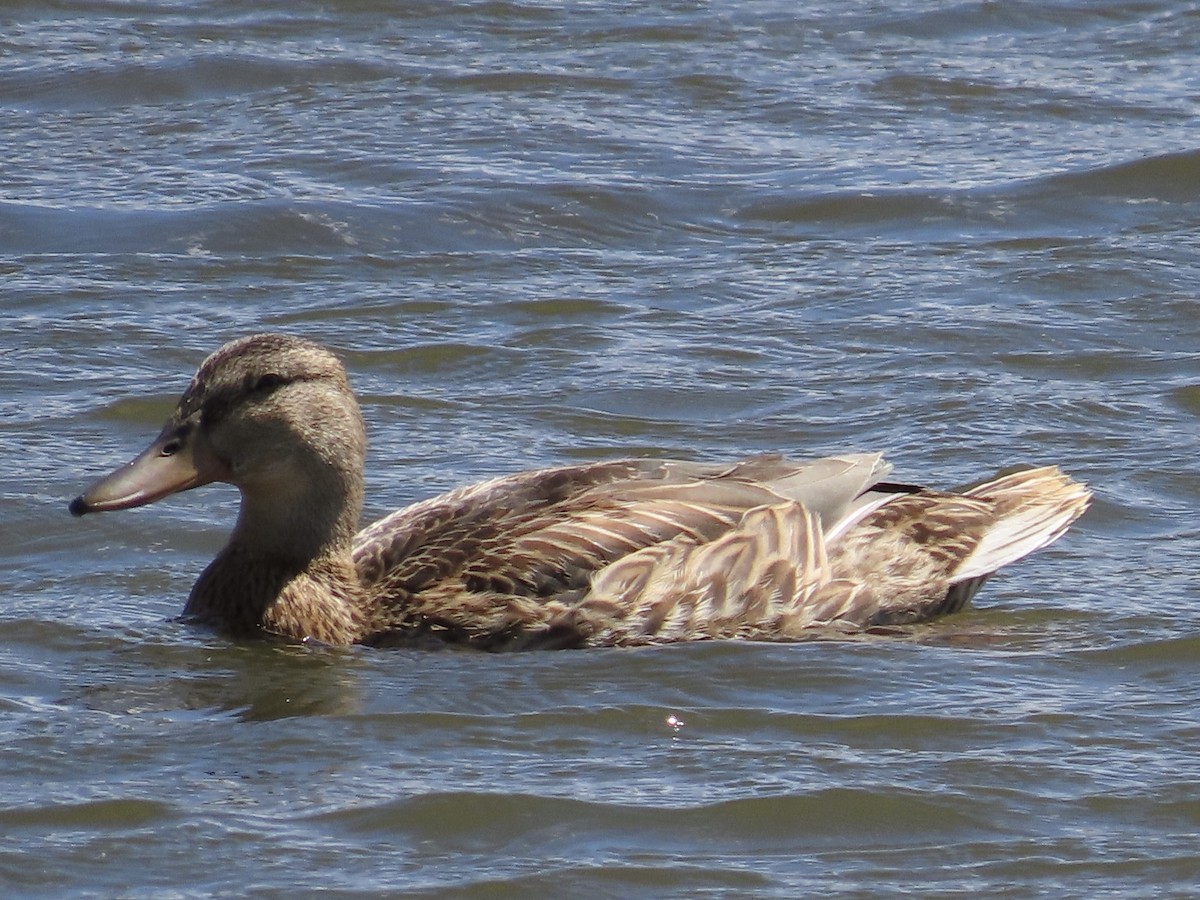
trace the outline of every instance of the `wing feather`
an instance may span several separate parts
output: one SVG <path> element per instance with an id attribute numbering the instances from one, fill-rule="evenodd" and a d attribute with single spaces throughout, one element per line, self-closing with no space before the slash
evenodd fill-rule
<path id="1" fill-rule="evenodd" d="M 677 640 L 683 635 L 721 637 L 770 633 L 783 617 L 806 604 L 810 595 L 830 576 L 820 520 L 800 503 L 788 502 L 750 509 L 731 530 L 705 544 L 683 537 L 630 555 L 599 572 L 592 581 L 591 590 L 580 606 L 585 616 L 593 603 L 602 603 L 606 611 L 620 605 L 616 600 L 623 596 L 627 600 L 620 622 L 606 622 L 611 638 L 622 632 L 628 635 L 625 642 Z"/>
<path id="2" fill-rule="evenodd" d="M 395 612 L 391 628 L 447 632 L 455 639 L 492 647 L 564 646 L 649 643 L 702 638 L 796 638 L 826 628 L 837 631 L 923 619 L 962 606 L 991 570 L 1056 539 L 1086 507 L 1088 492 L 1051 468 L 998 479 L 959 495 L 876 482 L 889 468 L 878 455 L 866 454 L 798 463 L 779 457 L 756 457 L 729 466 L 631 459 L 571 466 L 495 479 L 409 506 L 362 531 L 353 553 L 360 580 Z"/>

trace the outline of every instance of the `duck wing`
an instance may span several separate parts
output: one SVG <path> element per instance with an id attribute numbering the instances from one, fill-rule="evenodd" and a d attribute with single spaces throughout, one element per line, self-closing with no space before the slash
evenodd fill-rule
<path id="1" fill-rule="evenodd" d="M 587 635 L 589 642 L 623 644 L 738 637 L 780 640 L 916 622 L 960 610 L 994 571 L 1057 540 L 1087 508 L 1091 493 L 1052 466 L 1003 476 L 960 494 L 886 485 L 860 495 L 841 518 L 831 523 L 799 503 L 789 502 L 749 510 L 736 525 L 705 545 L 682 536 L 619 559 L 594 578 L 589 595 L 563 617 L 559 630 Z"/>
<path id="2" fill-rule="evenodd" d="M 960 494 L 884 485 L 858 496 L 837 520 L 824 519 L 801 503 L 787 502 L 751 509 L 728 531 L 704 544 L 682 535 L 620 559 L 594 577 L 589 594 L 562 618 L 560 631 L 586 634 L 593 644 L 625 644 L 713 638 L 793 639 L 823 631 L 836 632 L 920 621 L 960 609 L 976 593 L 991 572 L 1055 541 L 1088 507 L 1090 492 L 1052 466 L 1003 476 Z"/>
<path id="3" fill-rule="evenodd" d="M 891 469 L 877 453 L 798 462 L 777 456 L 754 457 L 731 465 L 645 460 L 622 460 L 522 473 L 463 488 L 400 510 L 364 530 L 356 540 L 354 559 L 361 580 L 392 613 L 396 629 L 427 622 L 456 632 L 459 638 L 488 645 L 541 632 L 577 633 L 568 614 L 587 596 L 597 594 L 592 581 L 616 562 L 660 547 L 664 567 L 672 554 L 732 537 L 711 552 L 710 569 L 768 517 L 746 519 L 749 511 L 775 507 L 797 511 L 815 522 L 837 523 L 855 512 L 859 496 Z M 644 567 L 650 557 L 639 557 L 631 567 Z M 628 605 L 634 598 L 626 593 L 619 602 Z"/>

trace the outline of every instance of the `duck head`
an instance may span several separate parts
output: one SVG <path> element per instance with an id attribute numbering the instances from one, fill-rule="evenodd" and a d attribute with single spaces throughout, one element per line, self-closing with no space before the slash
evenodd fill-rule
<path id="1" fill-rule="evenodd" d="M 210 355 L 202 364 L 157 438 L 137 458 L 94 483 L 69 505 L 73 515 L 132 508 L 212 482 L 225 482 L 237 486 L 244 497 L 239 529 L 253 526 L 264 533 L 302 519 L 345 518 L 352 538 L 362 500 L 362 474 L 366 440 L 362 418 L 341 362 L 329 351 L 315 343 L 287 335 L 263 334 L 231 341 Z"/>

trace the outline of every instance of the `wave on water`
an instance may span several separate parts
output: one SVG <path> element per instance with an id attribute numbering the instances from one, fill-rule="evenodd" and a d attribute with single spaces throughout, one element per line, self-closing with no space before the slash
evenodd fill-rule
<path id="1" fill-rule="evenodd" d="M 1161 217 L 1161 204 L 1184 207 L 1200 199 L 1200 150 L 1147 157 L 998 186 L 789 192 L 773 189 L 767 195 L 734 204 L 723 224 L 699 195 L 689 198 L 686 189 L 563 184 L 482 192 L 461 189 L 435 203 L 424 198 L 370 197 L 326 200 L 280 197 L 281 189 L 254 178 L 216 175 L 174 206 L 131 201 L 120 205 L 54 205 L 16 202 L 0 203 L 0 252 L 11 254 L 81 253 L 254 254 L 309 254 L 382 253 L 401 248 L 408 252 L 456 249 L 497 250 L 550 242 L 606 246 L 649 233 L 674 243 L 703 233 L 759 231 L 820 239 L 886 235 L 898 239 L 1026 238 L 1062 232 L 1075 239 L 1135 226 L 1148 217 Z"/>
<path id="2" fill-rule="evenodd" d="M 1088 197 L 1122 200 L 1159 200 L 1169 203 L 1189 203 L 1200 199 L 1200 150 L 1187 151 L 1142 157 L 1132 160 L 1099 166 L 1078 172 L 1068 172 L 1050 176 L 1033 183 L 1030 188 L 1035 191 L 1040 187 L 1066 195 L 1075 194 Z"/>
<path id="3" fill-rule="evenodd" d="M 178 202 L 147 202 L 134 196 L 119 204 L 66 206 L 24 202 L 0 202 L 0 254 L 117 254 L 128 253 L 319 256 L 392 252 L 487 251 L 557 243 L 567 246 L 611 245 L 654 232 L 679 232 L 680 221 L 672 230 L 667 207 L 654 212 L 655 200 L 640 190 L 562 185 L 477 191 L 464 188 L 434 203 L 422 197 L 368 197 L 331 200 L 286 197 L 263 181 L 219 175 L 212 182 L 199 184 Z M 673 240 L 686 238 L 686 229 Z"/>
<path id="4" fill-rule="evenodd" d="M 1190 204 L 1200 198 L 1200 150 L 1147 157 L 1075 171 L 1066 171 L 1003 185 L 961 189 L 953 187 L 859 191 L 851 190 L 803 192 L 796 195 L 773 196 L 743 204 L 734 215 L 740 221 L 775 226 L 792 225 L 814 237 L 878 231 L 924 239 L 970 235 L 976 238 L 1030 236 L 1044 233 L 1049 229 L 1066 232 L 1076 237 L 1127 227 L 1161 212 L 1140 210 L 1141 203 Z"/>
<path id="5" fill-rule="evenodd" d="M 31 204 L 0 204 L 0 252 L 14 254 L 113 253 L 154 253 L 201 255 L 212 252 L 251 253 L 284 249 L 317 255 L 344 250 L 355 245 L 355 236 L 346 229 L 334 204 L 317 205 L 278 200 L 227 202 L 181 209 L 54 207 Z"/>
<path id="6" fill-rule="evenodd" d="M 300 58 L 249 55 L 203 54 L 190 53 L 155 61 L 124 60 L 64 65 L 58 63 L 0 73 L 0 93 L 6 106 L 37 110 L 106 110 L 120 106 L 188 104 L 198 100 L 245 95 L 278 89 L 325 84 L 351 84 L 398 77 L 397 69 L 355 59 L 304 56 Z"/>
<path id="7" fill-rule="evenodd" d="M 403 833 L 420 842 L 434 842 L 446 848 L 473 844 L 485 836 L 505 832 L 513 846 L 531 841 L 559 844 L 558 851 L 569 855 L 572 843 L 589 841 L 588 833 L 626 836 L 629 841 L 670 833 L 675 841 L 695 851 L 704 848 L 715 851 L 749 841 L 765 852 L 782 851 L 793 846 L 835 843 L 848 834 L 884 847 L 911 839 L 918 832 L 931 841 L 987 832 L 993 825 L 961 798 L 899 787 L 888 789 L 871 786 L 862 788 L 818 788 L 809 793 L 764 796 L 685 805 L 662 802 L 598 802 L 574 798 L 503 793 L 451 792 L 431 793 L 317 814 L 308 821 L 356 834 Z M 897 832 L 894 822 L 905 821 L 905 831 Z"/>

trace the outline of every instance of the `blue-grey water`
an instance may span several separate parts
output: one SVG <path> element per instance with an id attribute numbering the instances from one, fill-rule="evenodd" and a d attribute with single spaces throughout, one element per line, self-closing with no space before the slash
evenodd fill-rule
<path id="1" fill-rule="evenodd" d="M 956 895 L 1189 896 L 1200 883 L 1200 627 L 1197 623 L 1200 375 L 1200 8 L 1193 2 L 578 2 L 207 2 L 60 0 L 0 6 L 0 891 L 6 896 L 259 896 L 600 897 Z M 899 637 L 783 645 L 724 643 L 517 655 L 328 649 L 237 643 L 172 619 L 236 516 L 236 492 L 215 486 L 129 512 L 71 520 L 68 498 L 146 444 L 203 355 L 230 337 L 283 329 L 327 342 L 346 358 L 371 431 L 368 519 L 460 483 L 522 468 L 629 453 L 718 459 L 762 451 L 888 450 L 902 479 L 951 487 L 1017 463 L 1057 463 L 1095 488 L 1096 505 L 1062 542 L 994 578 L 970 610 Z"/>

